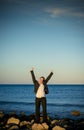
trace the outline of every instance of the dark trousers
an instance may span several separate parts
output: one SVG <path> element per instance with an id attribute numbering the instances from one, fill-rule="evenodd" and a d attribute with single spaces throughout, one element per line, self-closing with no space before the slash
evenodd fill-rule
<path id="1" fill-rule="evenodd" d="M 36 103 L 35 101 L 36 105 L 36 123 L 39 123 L 40 121 L 40 104 L 42 104 L 43 114 L 43 122 L 47 122 L 47 118 L 46 105 L 46 98 L 44 97 L 40 98 L 36 98 Z"/>

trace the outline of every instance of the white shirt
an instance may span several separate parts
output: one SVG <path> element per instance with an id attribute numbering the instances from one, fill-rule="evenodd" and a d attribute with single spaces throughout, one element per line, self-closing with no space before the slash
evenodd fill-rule
<path id="1" fill-rule="evenodd" d="M 40 98 L 45 97 L 44 85 L 42 84 L 41 84 L 38 89 L 36 95 L 37 98 Z"/>

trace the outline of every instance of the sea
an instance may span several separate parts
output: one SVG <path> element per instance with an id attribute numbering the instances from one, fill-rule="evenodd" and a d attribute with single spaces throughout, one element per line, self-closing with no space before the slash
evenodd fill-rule
<path id="1" fill-rule="evenodd" d="M 52 117 L 61 118 L 68 118 L 77 119 L 84 118 L 84 85 L 66 85 L 62 84 L 64 85 L 55 84 L 57 85 L 51 84 L 53 85 L 48 85 L 49 90 L 49 94 L 46 94 L 47 104 L 47 114 Z M 22 113 L 23 112 L 27 115 L 35 114 L 35 100 L 34 85 L 28 84 L 0 84 L 0 111 L 5 111 L 3 112 L 9 113 L 14 111 L 18 114 Z M 81 112 L 80 116 L 74 116 L 70 113 L 73 111 L 79 111 Z M 40 112 L 42 115 L 42 106 L 40 106 Z"/>

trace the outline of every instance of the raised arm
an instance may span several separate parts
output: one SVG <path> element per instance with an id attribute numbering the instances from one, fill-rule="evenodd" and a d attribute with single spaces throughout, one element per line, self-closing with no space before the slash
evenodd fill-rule
<path id="1" fill-rule="evenodd" d="M 33 82 L 37 81 L 36 80 L 34 72 L 34 68 L 33 68 L 30 70 Z"/>
<path id="2" fill-rule="evenodd" d="M 49 81 L 53 74 L 53 71 L 51 71 L 51 72 L 45 80 L 45 84 L 46 83 Z"/>

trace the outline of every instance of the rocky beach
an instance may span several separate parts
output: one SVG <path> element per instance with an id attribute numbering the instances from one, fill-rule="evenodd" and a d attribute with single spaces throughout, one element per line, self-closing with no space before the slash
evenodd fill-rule
<path id="1" fill-rule="evenodd" d="M 43 123 L 43 119 L 41 115 L 40 119 L 40 123 L 38 124 L 35 123 L 35 114 L 27 115 L 23 112 L 19 113 L 21 114 L 16 114 L 16 112 L 12 111 L 14 112 L 6 113 L 2 111 L 0 111 L 0 130 L 84 130 L 84 118 L 80 119 L 71 119 L 66 117 L 66 118 L 59 119 L 57 118 L 53 118 L 48 116 L 47 118 L 48 122 L 47 123 Z M 78 111 L 74 111 L 70 113 L 74 115 L 73 116 L 77 117 L 80 116 L 80 112 Z"/>

